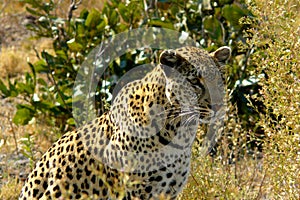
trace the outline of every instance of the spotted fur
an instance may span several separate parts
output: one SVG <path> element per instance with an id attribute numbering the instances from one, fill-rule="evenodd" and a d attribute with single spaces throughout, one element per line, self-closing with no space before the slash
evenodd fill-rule
<path id="1" fill-rule="evenodd" d="M 224 47 L 211 54 L 195 47 L 185 47 L 174 50 L 166 50 L 161 54 L 160 63 L 142 79 L 131 82 L 122 88 L 113 103 L 109 112 L 74 131 L 67 133 L 52 146 L 42 157 L 26 180 L 19 199 L 140 199 L 156 199 L 161 195 L 169 196 L 171 200 L 175 199 L 187 181 L 190 165 L 191 149 L 199 123 L 210 117 L 212 107 L 207 82 L 214 84 L 217 91 L 220 83 L 216 77 L 216 71 L 222 69 L 218 62 L 226 60 L 230 54 L 230 48 Z"/>

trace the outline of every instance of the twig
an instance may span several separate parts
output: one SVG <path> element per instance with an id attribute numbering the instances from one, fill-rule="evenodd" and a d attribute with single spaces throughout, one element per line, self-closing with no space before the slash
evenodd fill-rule
<path id="1" fill-rule="evenodd" d="M 16 148 L 17 153 L 19 153 L 19 150 L 17 141 L 16 132 L 14 130 L 13 123 L 12 125 L 12 121 L 10 118 L 9 121 L 13 135 L 14 140 Z"/>
<path id="2" fill-rule="evenodd" d="M 35 53 L 37 58 L 40 59 L 39 53 L 35 45 L 34 44 L 33 49 Z"/>
<path id="3" fill-rule="evenodd" d="M 262 195 L 262 189 L 265 179 L 267 175 L 267 172 L 268 168 L 266 168 L 263 178 L 260 184 L 259 190 L 256 198 L 254 199 L 260 199 Z"/>
<path id="4" fill-rule="evenodd" d="M 71 110 L 68 107 L 65 101 L 61 91 L 59 88 L 59 87 L 51 70 L 51 65 L 49 65 L 49 60 L 48 62 L 47 56 L 45 59 L 49 67 L 49 73 L 47 73 L 47 75 L 50 81 L 52 81 L 52 82 L 54 85 L 63 103 L 63 104 L 69 113 L 72 114 Z M 50 73 L 50 77 L 49 75 Z"/>
<path id="5" fill-rule="evenodd" d="M 191 176 L 197 185 L 198 187 L 199 185 L 199 184 L 193 174 L 191 174 Z"/>
<path id="6" fill-rule="evenodd" d="M 71 20 L 73 15 L 73 11 L 77 9 L 78 7 L 82 2 L 82 0 L 79 0 L 78 2 L 75 0 L 71 0 L 71 3 L 69 7 L 68 14 L 68 21 L 70 21 Z"/>

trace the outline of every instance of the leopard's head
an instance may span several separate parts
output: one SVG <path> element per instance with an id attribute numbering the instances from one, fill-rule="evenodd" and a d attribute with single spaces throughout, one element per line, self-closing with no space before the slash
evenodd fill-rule
<path id="1" fill-rule="evenodd" d="M 176 102 L 180 104 L 184 113 L 185 112 L 198 111 L 200 118 L 200 122 L 205 122 L 215 115 L 216 109 L 223 103 L 224 91 L 224 62 L 231 56 L 231 48 L 224 46 L 209 54 L 205 50 L 194 47 L 184 47 L 173 50 L 165 50 L 160 57 L 160 64 L 165 74 L 166 80 L 166 95 L 171 103 L 175 103 Z"/>

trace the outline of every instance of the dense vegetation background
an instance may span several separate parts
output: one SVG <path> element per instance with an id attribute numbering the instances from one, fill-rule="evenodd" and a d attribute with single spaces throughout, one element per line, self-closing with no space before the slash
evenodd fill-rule
<path id="1" fill-rule="evenodd" d="M 74 81 L 78 68 L 90 51 L 102 41 L 122 32 L 141 27 L 163 27 L 187 34 L 202 47 L 210 51 L 224 45 L 230 46 L 233 50 L 231 59 L 227 64 L 227 116 L 222 136 L 210 155 L 206 157 L 199 155 L 196 142 L 194 150 L 191 178 L 180 199 L 300 199 L 300 193 L 300 69 L 299 63 L 300 37 L 300 4 L 298 0 L 280 1 L 207 0 L 199 1 L 169 0 L 165 1 L 129 1 L 111 0 L 102 4 L 91 1 L 58 1 L 26 0 L 14 3 L 26 15 L 24 23 L 31 32 L 30 43 L 26 43 L 27 50 L 35 50 L 35 55 L 30 55 L 27 70 L 11 71 L 24 62 L 6 62 L 12 57 L 7 48 L 2 47 L 0 67 L 7 69 L 0 80 L 0 88 L 1 102 L 11 102 L 17 109 L 12 113 L 1 116 L 9 119 L 1 121 L 2 132 L 0 136 L 1 182 L 0 199 L 15 199 L 21 187 L 20 172 L 28 172 L 41 155 L 51 144 L 65 132 L 74 128 L 75 122 L 72 116 L 72 96 Z M 98 86 L 96 109 L 99 115 L 109 108 L 108 98 L 118 79 L 129 70 L 142 64 L 149 63 L 157 59 L 157 49 L 139 49 L 128 52 L 110 65 L 103 78 L 107 84 Z M 13 12 L 15 8 L 7 7 L 8 2 L 3 1 L 0 15 Z M 18 53 L 24 58 L 24 50 Z M 13 170 L 9 164 L 13 160 Z M 46 40 L 48 45 L 43 45 Z"/>

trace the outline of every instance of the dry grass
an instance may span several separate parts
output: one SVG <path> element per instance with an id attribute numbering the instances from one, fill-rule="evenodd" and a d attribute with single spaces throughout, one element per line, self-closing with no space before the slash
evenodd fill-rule
<path id="1" fill-rule="evenodd" d="M 16 179 L 9 179 L 6 184 L 2 186 L 0 193 L 0 199 L 7 200 L 13 200 L 18 199 L 19 193 L 22 187 L 22 183 L 20 182 Z"/>
<path id="2" fill-rule="evenodd" d="M 218 142 L 217 153 L 213 157 L 200 155 L 197 150 L 197 146 L 194 145 L 191 172 L 191 176 L 186 187 L 180 197 L 180 199 L 258 199 L 262 196 L 267 195 L 261 190 L 261 186 L 264 182 L 265 174 L 265 170 L 262 164 L 261 153 L 258 151 L 252 153 L 251 155 L 247 153 L 246 142 L 247 144 L 247 131 L 242 128 L 237 116 L 237 110 L 234 106 L 228 105 L 228 112 L 229 114 L 225 122 L 226 126 L 223 135 Z"/>
<path id="3" fill-rule="evenodd" d="M 256 68 L 252 73 L 257 74 L 264 72 L 267 74 L 267 78 L 261 80 L 260 84 L 262 88 L 256 98 L 262 102 L 266 108 L 266 113 L 256 110 L 261 113 L 257 126 L 263 127 L 266 136 L 264 140 L 262 154 L 245 155 L 236 160 L 228 163 L 231 154 L 235 155 L 236 149 L 242 149 L 246 142 L 243 138 L 247 134 L 251 133 L 251 131 L 241 130 L 240 123 L 235 116 L 229 116 L 226 126 L 225 140 L 221 140 L 221 145 L 215 158 L 206 157 L 204 158 L 195 156 L 193 164 L 192 177 L 182 195 L 182 199 L 300 199 L 300 146 L 299 142 L 300 134 L 300 70 L 300 12 L 300 4 L 298 0 L 282 1 L 256 1 L 257 4 L 251 8 L 256 16 L 258 17 L 259 23 L 252 31 L 253 39 L 248 41 L 250 46 L 261 47 L 266 47 L 257 50 L 255 54 L 251 56 L 250 61 Z M 228 138 L 233 143 L 229 150 L 227 143 Z"/>
<path id="4" fill-rule="evenodd" d="M 31 171 L 33 162 L 29 162 L 28 158 L 23 155 L 28 154 L 31 160 L 36 161 L 41 157 L 42 153 L 46 151 L 57 138 L 54 137 L 58 135 L 52 128 L 42 124 L 40 119 L 38 124 L 36 120 L 32 120 L 32 122 L 25 126 L 17 126 L 11 122 L 16 109 L 15 107 L 17 103 L 21 103 L 20 100 L 7 98 L 8 99 L 1 99 L 0 104 L 0 179 L 0 199 L 6 200 L 9 199 L 16 199 L 19 193 L 24 180 L 29 172 Z M 30 145 L 25 144 L 29 137 L 31 140 Z"/>
<path id="5" fill-rule="evenodd" d="M 25 10 L 26 4 L 23 3 L 17 0 L 9 1 L 11 0 L 4 0 L 0 2 L 0 17 L 4 17 L 1 21 L 2 25 L 0 25 L 0 34 L 3 33 L 3 39 L 0 35 L 0 42 L 2 42 L 2 48 L 0 48 L 0 78 L 13 77 L 24 73 L 29 70 L 27 62 L 34 62 L 37 60 L 35 51 L 40 52 L 43 50 L 47 50 L 53 53 L 52 48 L 52 41 L 45 39 L 36 40 L 30 39 L 30 33 L 24 37 L 25 28 L 20 20 L 23 20 L 23 16 L 25 16 Z M 79 14 L 82 9 L 88 9 L 93 7 L 99 9 L 103 8 L 103 3 L 96 0 L 87 0 L 82 2 L 74 12 L 75 16 Z M 65 0 L 54 0 L 56 7 L 54 13 L 59 16 L 65 17 L 69 7 L 71 1 Z M 15 36 L 14 33 L 20 31 L 20 33 Z M 7 33 L 7 30 L 13 32 L 11 33 Z M 10 38 L 12 34 L 14 38 Z M 24 30 L 24 31 L 17 30 L 19 29 Z"/>
<path id="6" fill-rule="evenodd" d="M 265 154 L 264 165 L 267 169 L 268 179 L 262 188 L 271 194 L 271 198 L 292 199 L 300 199 L 300 146 L 299 142 L 300 134 L 300 72 L 300 19 L 300 2 L 296 0 L 288 1 L 276 1 L 276 3 L 272 3 L 268 1 L 259 1 L 255 13 L 262 19 L 268 19 L 260 23 L 260 34 L 255 34 L 254 38 L 251 42 L 255 45 L 267 44 L 268 46 L 265 51 L 258 52 L 253 59 L 254 63 L 260 67 L 257 71 L 264 70 L 269 77 L 261 81 L 262 90 L 260 92 L 262 96 L 257 98 L 263 101 L 266 108 L 266 114 L 261 116 L 259 123 L 264 129 L 266 136 Z"/>
<path id="7" fill-rule="evenodd" d="M 24 157 L 22 152 L 26 152 L 28 147 L 25 148 L 24 141 L 29 137 L 33 140 L 31 145 L 32 151 L 32 155 L 31 159 L 36 159 L 40 158 L 42 154 L 41 152 L 45 152 L 56 138 L 50 137 L 58 134 L 52 132 L 53 129 L 46 126 L 39 122 L 33 121 L 29 125 L 23 126 L 17 126 L 11 122 L 16 110 L 16 105 L 22 101 L 17 98 L 7 98 L 5 99 L 0 99 L 0 175 L 0 199 L 17 199 L 23 182 L 19 178 L 24 179 L 23 175 L 25 175 L 31 171 L 30 162 Z M 43 49 L 52 49 L 51 42 L 44 39 L 38 40 L 40 41 L 29 39 L 30 35 L 22 25 L 21 19 L 25 14 L 24 3 L 17 1 L 4 1 L 6 0 L 0 2 L 0 39 L 1 43 L 0 60 L 0 77 L 5 83 L 7 77 L 14 78 L 22 78 L 25 72 L 30 71 L 27 62 L 35 62 L 37 59 L 34 49 L 36 49 L 38 53 Z"/>
<path id="8" fill-rule="evenodd" d="M 26 57 L 29 55 L 22 49 L 17 49 L 8 47 L 3 47 L 1 51 L 0 58 L 1 61 L 0 66 L 0 75 L 2 78 L 9 77 L 14 77 L 20 74 L 23 74 L 24 72 L 30 70 L 26 61 Z"/>
<path id="9" fill-rule="evenodd" d="M 2 0 L 0 3 L 0 14 L 5 13 L 11 13 L 15 14 L 20 12 L 24 12 L 25 10 L 25 4 L 23 2 L 16 0 Z"/>

